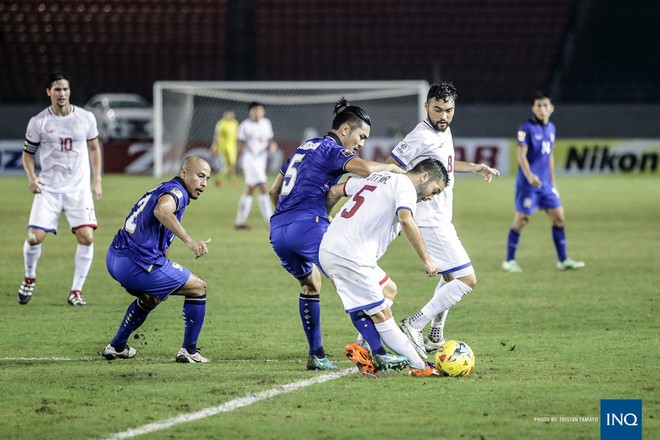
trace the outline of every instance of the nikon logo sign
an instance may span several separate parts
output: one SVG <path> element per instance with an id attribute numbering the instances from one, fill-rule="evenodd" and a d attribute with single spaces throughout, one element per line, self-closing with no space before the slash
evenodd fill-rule
<path id="1" fill-rule="evenodd" d="M 555 151 L 555 162 L 561 172 L 569 174 L 612 173 L 616 172 L 623 173 L 658 173 L 660 164 L 660 141 L 619 140 L 611 141 L 595 141 L 591 142 L 582 140 L 578 142 L 558 142 Z"/>

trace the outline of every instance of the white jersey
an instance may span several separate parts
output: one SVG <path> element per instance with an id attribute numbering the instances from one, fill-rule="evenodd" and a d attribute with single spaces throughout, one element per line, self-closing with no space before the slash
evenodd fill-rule
<path id="1" fill-rule="evenodd" d="M 388 172 L 372 173 L 365 179 L 349 179 L 345 184 L 344 191 L 351 199 L 345 203 L 341 210 L 331 222 L 321 242 L 320 249 L 347 259 L 374 266 L 402 229 L 397 216 L 399 209 L 409 209 L 414 216 L 417 203 L 417 192 L 411 180 L 407 175 Z"/>
<path id="2" fill-rule="evenodd" d="M 64 117 L 55 115 L 49 107 L 30 119 L 27 129 L 24 151 L 33 154 L 39 153 L 39 159 L 41 170 L 39 177 L 43 190 L 52 192 L 61 193 L 85 190 L 91 191 L 89 151 L 87 142 L 99 136 L 96 120 L 92 113 L 81 108 L 71 105 L 71 113 Z"/>
<path id="3" fill-rule="evenodd" d="M 416 220 L 419 227 L 429 227 L 436 226 L 443 222 L 451 222 L 452 220 L 455 152 L 451 132 L 449 127 L 443 132 L 437 132 L 426 119 L 417 125 L 392 151 L 391 155 L 408 171 L 418 163 L 426 159 L 431 158 L 440 160 L 447 169 L 450 181 L 445 190 L 428 201 L 420 203 Z"/>
<path id="4" fill-rule="evenodd" d="M 263 155 L 267 155 L 267 151 L 270 139 L 274 137 L 272 126 L 270 120 L 266 118 L 261 118 L 258 122 L 248 118 L 240 123 L 237 136 L 238 140 L 244 142 L 243 153 L 249 155 L 256 157 Z"/>

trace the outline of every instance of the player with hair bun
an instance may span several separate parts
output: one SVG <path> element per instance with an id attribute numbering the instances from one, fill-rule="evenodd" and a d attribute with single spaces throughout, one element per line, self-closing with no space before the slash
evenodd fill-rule
<path id="1" fill-rule="evenodd" d="M 371 121 L 364 109 L 350 104 L 343 96 L 334 106 L 332 129 L 324 136 L 310 139 L 302 143 L 283 165 L 269 192 L 272 202 L 276 207 L 270 222 L 270 241 L 284 268 L 299 281 L 301 288 L 299 299 L 299 311 L 309 348 L 307 369 L 314 370 L 337 369 L 327 357 L 322 344 L 320 310 L 321 273 L 319 269 L 318 253 L 320 242 L 330 223 L 329 210 L 326 199 L 330 187 L 338 182 L 343 174 L 351 173 L 364 177 L 378 171 L 404 172 L 399 167 L 360 159 L 356 154 L 370 134 Z M 385 288 L 390 296 L 396 295 L 396 287 L 391 281 Z"/>

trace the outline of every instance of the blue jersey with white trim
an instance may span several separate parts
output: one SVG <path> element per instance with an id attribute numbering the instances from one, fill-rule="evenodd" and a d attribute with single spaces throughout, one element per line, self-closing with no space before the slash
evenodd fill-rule
<path id="1" fill-rule="evenodd" d="M 174 239 L 174 233 L 165 227 L 155 216 L 154 210 L 161 196 L 168 194 L 173 198 L 177 207 L 173 215 L 180 221 L 190 200 L 182 178 L 177 177 L 167 182 L 163 182 L 157 187 L 143 195 L 134 206 L 124 222 L 124 226 L 118 231 L 114 238 L 111 246 L 118 250 L 121 250 L 136 263 L 147 270 L 153 265 L 162 266 L 167 259 L 165 255 L 166 251 Z"/>
<path id="2" fill-rule="evenodd" d="M 337 137 L 333 134 L 329 134 L 325 137 L 310 139 L 298 147 L 289 159 L 285 162 L 280 171 L 284 177 L 283 184 L 277 206 L 273 215 L 270 220 L 271 229 L 298 221 L 312 220 L 318 218 L 328 218 L 326 199 L 330 187 L 338 182 L 345 172 L 346 163 L 357 156 L 343 147 Z"/>
<path id="3" fill-rule="evenodd" d="M 530 118 L 520 126 L 517 136 L 517 143 L 519 147 L 527 147 L 526 157 L 532 172 L 538 176 L 544 187 L 551 187 L 552 185 L 550 166 L 550 162 L 555 144 L 556 129 L 554 124 L 551 121 L 544 125 L 535 118 Z M 525 176 L 520 167 L 518 167 L 517 182 L 529 185 Z"/>

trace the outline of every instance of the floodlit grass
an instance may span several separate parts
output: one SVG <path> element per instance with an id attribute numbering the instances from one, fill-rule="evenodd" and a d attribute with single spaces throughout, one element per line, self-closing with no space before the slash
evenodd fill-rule
<path id="1" fill-rule="evenodd" d="M 566 211 L 569 255 L 588 264 L 581 272 L 557 272 L 548 218 L 538 212 L 523 234 L 517 257 L 525 273 L 512 275 L 499 270 L 512 217 L 513 180 L 510 176 L 485 185 L 478 177 L 457 178 L 454 222 L 476 268 L 479 286 L 450 312 L 445 334 L 466 341 L 476 353 L 476 372 L 465 379 L 414 379 L 392 372 L 375 381 L 353 374 L 268 399 L 235 410 L 140 436 L 146 439 L 444 438 L 449 439 L 599 439 L 600 422 L 538 422 L 543 417 L 600 417 L 600 399 L 643 399 L 643 438 L 660 438 L 657 416 L 660 373 L 657 308 L 660 265 L 660 179 L 656 176 L 608 176 L 559 179 Z M 131 342 L 139 351 L 135 360 L 106 362 L 99 353 L 111 339 L 131 299 L 105 270 L 105 250 L 136 199 L 159 182 L 151 177 L 105 176 L 103 199 L 96 207 L 100 226 L 96 234 L 95 259 L 83 293 L 89 305 L 79 310 L 65 304 L 73 273 L 74 240 L 63 217 L 57 236 L 48 235 L 43 247 L 34 297 L 26 307 L 16 303 L 16 291 L 23 275 L 22 247 L 31 200 L 25 177 L 1 177 L 0 186 L 5 197 L 0 235 L 3 247 L 0 282 L 0 396 L 0 438 L 25 439 L 101 438 L 182 414 L 220 405 L 233 399 L 323 374 L 305 371 L 306 345 L 298 315 L 298 284 L 282 268 L 268 241 L 268 232 L 254 203 L 250 232 L 232 230 L 240 190 L 210 188 L 189 206 L 182 223 L 196 239 L 212 238 L 209 255 L 198 260 L 177 240 L 170 256 L 202 276 L 208 283 L 207 317 L 199 343 L 213 363 L 202 365 L 178 365 L 173 360 L 182 340 L 181 297 L 173 297 L 153 312 Z M 436 281 L 425 277 L 420 262 L 404 238 L 398 238 L 380 263 L 400 287 L 393 314 L 399 319 L 418 310 L 430 297 Z M 344 345 L 357 335 L 328 281 L 324 279 L 323 326 L 325 348 L 342 369 L 352 366 L 342 355 Z"/>

